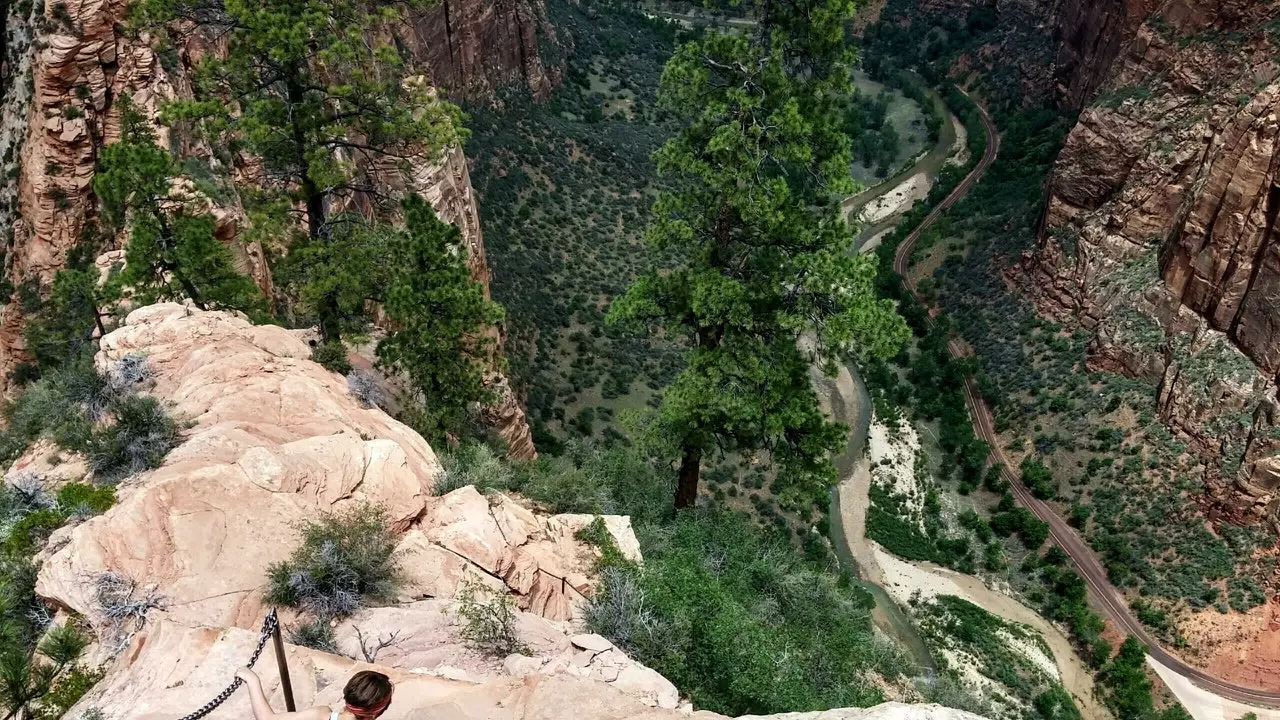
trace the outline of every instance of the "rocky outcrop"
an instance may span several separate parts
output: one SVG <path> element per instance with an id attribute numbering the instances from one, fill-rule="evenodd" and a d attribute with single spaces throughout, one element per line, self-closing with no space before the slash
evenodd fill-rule
<path id="1" fill-rule="evenodd" d="M 430 69 L 432 81 L 458 95 L 470 97 L 491 97 L 496 89 L 503 86 L 526 85 L 537 99 L 544 99 L 561 80 L 562 66 L 555 60 L 562 52 L 555 29 L 548 20 L 544 0 L 515 0 L 511 2 L 493 2 L 485 0 L 440 0 L 424 10 L 411 22 L 410 46 L 415 55 Z M 543 55 L 550 55 L 550 63 Z"/>
<path id="2" fill-rule="evenodd" d="M 1133 39 L 1142 24 L 1160 4 L 1162 0 L 1061 0 L 1055 12 L 1057 32 L 1060 41 L 1054 66 L 1056 100 L 1062 107 L 1079 108 L 1085 106 L 1110 75 L 1114 61 Z"/>
<path id="3" fill-rule="evenodd" d="M 579 608 L 594 585 L 600 551 L 577 536 L 598 518 L 586 515 L 547 515 L 514 496 L 482 495 L 470 486 L 434 497 L 439 465 L 431 448 L 408 428 L 351 396 L 343 378 L 312 362 L 302 332 L 251 324 L 233 315 L 165 304 L 134 310 L 123 327 L 103 337 L 96 361 L 106 371 L 125 357 L 145 354 L 151 373 L 148 389 L 187 422 L 185 438 L 158 469 L 134 476 L 117 488 L 117 503 L 103 514 L 56 532 L 41 558 L 36 592 L 61 608 L 77 612 L 99 635 L 92 662 L 102 662 L 107 675 L 69 714 L 78 718 L 94 708 L 109 718 L 173 718 L 193 711 L 217 695 L 258 646 L 267 566 L 286 558 L 297 543 L 297 523 L 328 509 L 369 501 L 383 506 L 400 538 L 394 555 L 405 580 L 401 599 L 387 607 L 364 608 L 335 626 L 332 653 L 286 645 L 285 653 L 299 707 L 334 704 L 349 674 L 373 666 L 394 678 L 397 695 L 386 718 L 525 718 L 529 717 L 652 718 L 692 712 L 670 680 L 634 660 L 604 637 L 582 632 Z M 467 622 L 454 595 L 470 582 L 482 583 L 519 603 L 511 628 L 523 650 L 505 657 L 488 657 L 465 640 Z M 971 720 L 975 717 L 931 706 L 887 706 L 823 712 L 822 720 Z M 600 516 L 604 530 L 623 557 L 642 563 L 638 543 L 626 517 Z M 249 715 L 246 693 L 238 692 L 208 717 L 230 719 Z M 281 706 L 275 663 L 266 655 L 256 665 L 277 705 Z M 99 590 L 108 575 L 129 593 L 112 597 L 117 614 L 106 613 Z M 123 629 L 117 623 L 126 604 L 136 621 Z M 788 715 L 788 719 L 817 720 L 817 713 Z M 28 461 L 21 472 L 38 473 L 43 467 Z M 296 619 L 284 613 L 286 628 Z"/>
<path id="4" fill-rule="evenodd" d="M 1105 17 L 1081 10 L 1084 26 L 1098 28 L 1092 50 L 1079 46 L 1062 52 L 1078 54 L 1078 73 L 1068 91 L 1086 94 L 1102 68 L 1107 68 L 1104 84 L 1067 139 L 1051 175 L 1040 243 L 1025 261 L 1040 309 L 1095 330 L 1092 365 L 1147 377 L 1158 383 L 1160 415 L 1217 461 L 1221 499 L 1230 508 L 1275 516 L 1280 509 L 1272 495 L 1278 484 L 1270 426 L 1280 362 L 1280 257 L 1274 220 L 1280 209 L 1280 124 L 1280 66 L 1273 60 L 1276 43 L 1269 24 L 1280 4 L 1155 0 L 1123 3 Z"/>
<path id="5" fill-rule="evenodd" d="M 501 578 L 523 607 L 554 619 L 571 620 L 590 586 L 596 551 L 573 536 L 594 518 L 580 515 L 541 517 L 507 497 L 487 499 L 468 487 L 437 499 L 430 495 L 440 468 L 434 452 L 418 435 L 377 408 L 366 408 L 350 392 L 344 379 L 309 360 L 310 348 L 296 333 L 276 326 L 256 326 L 224 312 L 204 312 L 176 304 L 163 304 L 132 311 L 123 327 L 103 337 L 97 361 L 105 372 L 124 356 L 144 353 L 154 376 L 153 393 L 172 403 L 172 412 L 190 424 L 185 440 L 159 469 L 130 480 L 118 489 L 118 504 L 107 513 L 60 532 L 46 552 L 38 582 L 40 596 L 92 619 L 99 616 L 94 579 L 108 573 L 145 582 L 164 602 L 168 619 L 190 625 L 253 626 L 262 615 L 261 597 L 268 566 L 285 558 L 297 543 L 297 523 L 322 511 L 368 501 L 384 507 L 396 530 L 405 533 L 399 549 L 408 598 L 451 597 L 470 574 Z M 620 549 L 639 561 L 638 545 L 625 518 L 607 518 L 606 525 Z"/>
<path id="6" fill-rule="evenodd" d="M 685 712 L 653 706 L 615 686 L 594 679 L 568 674 L 549 676 L 539 674 L 483 679 L 452 673 L 447 676 L 362 662 L 288 645 L 287 650 L 294 694 L 300 707 L 340 705 L 343 682 L 355 671 L 372 668 L 388 673 L 395 684 L 394 700 L 382 720 L 422 720 L 445 717 L 455 720 L 547 720 L 571 715 L 579 720 L 671 720 L 690 716 Z M 196 709 L 222 690 L 252 650 L 258 635 L 244 630 L 193 629 L 160 622 L 137 636 L 132 646 L 109 667 L 106 679 L 71 711 L 72 718 L 89 708 L 98 708 L 105 717 L 135 720 L 170 720 Z M 976 715 L 935 705 L 888 703 L 880 706 L 767 716 L 781 720 L 982 720 Z M 239 691 L 208 717 L 214 720 L 249 717 L 251 713 L 244 691 Z M 278 677 L 269 657 L 257 664 L 269 697 L 277 708 L 283 706 Z M 723 720 L 724 716 L 708 712 L 695 712 L 695 720 Z"/>

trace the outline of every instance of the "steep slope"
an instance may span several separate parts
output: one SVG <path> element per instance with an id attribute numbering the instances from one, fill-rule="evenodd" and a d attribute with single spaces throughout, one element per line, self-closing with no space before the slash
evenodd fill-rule
<path id="1" fill-rule="evenodd" d="M 1159 383 L 1161 417 L 1194 439 L 1202 452 L 1218 460 L 1223 487 L 1219 498 L 1232 512 L 1252 511 L 1274 518 L 1278 508 L 1271 492 L 1280 485 L 1280 471 L 1269 429 L 1274 420 L 1275 377 L 1280 368 L 1280 318 L 1274 309 L 1280 296 L 1280 263 L 1275 240 L 1275 216 L 1280 209 L 1276 178 L 1280 68 L 1274 63 L 1277 3 L 1178 2 L 1129 3 L 1127 14 L 1098 22 L 1121 26 L 1113 33 L 1122 45 L 1099 92 L 1068 137 L 1049 182 L 1047 204 L 1039 246 L 1025 261 L 1035 278 L 1037 303 L 1047 313 L 1075 319 L 1096 332 L 1093 365 L 1149 378 Z M 1104 46 L 1079 54 L 1077 68 L 1088 77 L 1095 74 L 1111 51 Z M 1127 27 L 1140 20 L 1131 37 Z"/>
<path id="2" fill-rule="evenodd" d="M 14 3 L 8 7 L 3 115 L 0 119 L 0 147 L 7 184 L 0 196 L 0 227 L 7 231 L 3 272 L 13 297 L 0 311 L 0 390 L 6 386 L 8 373 L 26 358 L 23 339 L 24 305 L 18 298 L 44 288 L 98 213 L 92 185 L 99 149 L 119 134 L 118 98 L 128 97 L 152 116 L 160 102 L 190 94 L 189 68 L 208 50 L 198 39 L 157 55 L 146 38 L 132 37 L 123 30 L 129 4 L 124 0 L 72 0 L 58 3 Z M 415 17 L 411 28 L 418 69 L 460 94 L 484 95 L 502 83 L 526 82 L 536 94 L 545 94 L 559 77 L 546 69 L 537 51 L 539 38 L 556 47 L 539 0 L 523 0 L 496 8 L 492 3 L 451 1 Z M 455 148 L 439 166 L 418 168 L 410 188 L 425 195 L 443 218 L 461 227 L 474 277 L 488 288 L 489 274 L 475 199 L 463 153 Z M 218 237 L 236 249 L 242 269 L 268 290 L 271 275 L 262 249 L 257 243 L 235 242 L 246 223 L 242 207 L 233 199 L 214 208 Z M 491 377 L 500 397 L 488 414 L 516 457 L 531 457 L 534 452 L 522 407 L 499 373 Z M 160 141 L 180 149 L 207 173 L 219 166 L 212 153 L 194 140 L 160 128 Z"/>

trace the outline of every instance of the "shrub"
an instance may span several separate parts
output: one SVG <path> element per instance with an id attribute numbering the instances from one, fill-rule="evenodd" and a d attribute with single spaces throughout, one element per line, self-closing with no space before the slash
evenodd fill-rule
<path id="1" fill-rule="evenodd" d="M 93 433 L 88 453 L 91 467 L 99 479 L 113 480 L 158 467 L 170 450 L 178 444 L 180 436 L 177 424 L 155 397 L 130 395 L 119 399 L 111 406 L 116 422 Z"/>
<path id="2" fill-rule="evenodd" d="M 499 658 L 525 651 L 518 637 L 516 625 L 517 617 L 515 605 L 510 595 L 495 589 L 475 578 L 469 578 L 462 586 L 457 596 L 457 613 L 463 624 L 461 635 L 469 646 L 486 654 Z"/>
<path id="3" fill-rule="evenodd" d="M 365 371 L 353 370 L 346 374 L 347 385 L 350 392 L 365 408 L 381 407 L 383 400 L 382 390 L 379 386 L 375 375 Z"/>
<path id="4" fill-rule="evenodd" d="M 300 622 L 289 630 L 288 637 L 290 643 L 333 654 L 341 654 L 339 650 L 334 632 L 329 620 L 318 618 L 312 618 Z"/>
<path id="5" fill-rule="evenodd" d="M 73 706 L 95 685 L 104 677 L 105 671 L 100 668 L 91 668 L 73 667 L 62 677 L 55 681 L 46 695 L 42 697 L 30 716 L 31 720 L 56 720 L 65 716 L 66 712 Z M 81 719 L 89 718 L 91 710 L 86 712 Z"/>
<path id="6" fill-rule="evenodd" d="M 332 342 L 320 343 L 313 347 L 312 360 L 333 372 L 346 376 L 352 372 L 352 367 L 350 363 L 346 347 L 340 342 Z"/>
<path id="7" fill-rule="evenodd" d="M 391 532 L 385 512 L 377 506 L 363 504 L 306 521 L 301 525 L 302 543 L 287 561 L 274 564 L 269 568 L 268 602 L 301 609 L 321 619 L 342 618 L 354 613 L 368 601 L 383 602 L 392 600 L 399 581 L 399 573 L 392 556 L 395 546 L 395 535 Z"/>
<path id="8" fill-rule="evenodd" d="M 152 588 L 140 588 L 135 580 L 123 574 L 112 572 L 104 572 L 93 577 L 92 582 L 94 589 L 94 605 L 104 620 L 107 631 L 106 637 L 115 650 L 122 649 L 134 632 L 140 630 L 145 623 L 147 613 L 153 609 L 164 609 L 166 600 Z"/>
<path id="9" fill-rule="evenodd" d="M 109 381 L 112 387 L 119 391 L 128 391 L 144 383 L 152 378 L 154 373 L 145 356 L 140 353 L 131 353 L 117 360 L 111 371 Z"/>
<path id="10" fill-rule="evenodd" d="M 469 485 L 484 493 L 495 491 L 504 491 L 513 489 L 516 481 L 514 473 L 509 465 L 501 460 L 490 446 L 474 443 L 461 446 L 451 452 L 445 452 L 440 455 L 443 471 L 437 478 L 432 490 L 435 495 L 444 495 L 455 490 Z"/>
<path id="11" fill-rule="evenodd" d="M 805 563 L 782 532 L 756 529 L 748 519 L 734 513 L 682 512 L 665 530 L 662 541 L 646 547 L 643 567 L 606 569 L 588 612 L 590 629 L 611 639 L 632 657 L 668 677 L 700 707 L 727 714 L 766 713 L 792 708 L 822 708 L 871 705 L 882 700 L 879 692 L 862 678 L 864 668 L 873 667 L 891 679 L 910 666 L 900 653 L 876 643 L 869 613 L 875 602 L 866 594 Z"/>

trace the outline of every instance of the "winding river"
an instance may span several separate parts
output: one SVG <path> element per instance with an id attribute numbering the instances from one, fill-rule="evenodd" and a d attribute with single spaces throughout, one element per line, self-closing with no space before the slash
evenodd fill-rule
<path id="1" fill-rule="evenodd" d="M 889 555 L 866 537 L 865 523 L 871 477 L 866 451 L 872 408 L 870 397 L 854 363 L 847 363 L 834 378 L 815 376 L 815 384 L 829 416 L 850 426 L 850 435 L 846 451 L 836 460 L 840 483 L 832 489 L 830 538 L 841 563 L 854 572 L 860 583 L 876 600 L 872 618 L 878 628 L 908 649 L 926 677 L 937 671 L 928 648 L 903 608 L 885 587 L 906 572 L 950 593 L 960 596 L 1010 621 L 1027 624 L 1040 633 L 1052 652 L 1064 686 L 1075 698 L 1085 717 L 1107 719 L 1110 715 L 1095 697 L 1092 674 L 1080 659 L 1064 634 L 1033 610 L 1006 595 L 988 588 L 980 579 L 927 563 L 908 563 Z M 941 169 L 963 144 L 963 128 L 936 92 L 928 91 L 947 122 L 934 148 L 920 156 L 916 163 L 886 181 L 845 201 L 844 208 L 849 217 L 856 216 L 865 206 L 919 174 L 924 174 L 926 194 Z M 882 233 L 892 229 L 912 203 L 908 202 L 888 216 L 860 231 L 856 246 L 861 253 L 872 249 Z"/>

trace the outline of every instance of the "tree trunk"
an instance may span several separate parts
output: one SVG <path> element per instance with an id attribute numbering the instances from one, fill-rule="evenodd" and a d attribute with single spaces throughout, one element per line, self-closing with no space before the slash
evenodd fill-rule
<path id="1" fill-rule="evenodd" d="M 701 448 L 690 446 L 685 448 L 679 473 L 679 477 L 675 500 L 675 509 L 694 507 L 697 500 L 700 475 L 700 465 L 702 454 Z"/>

